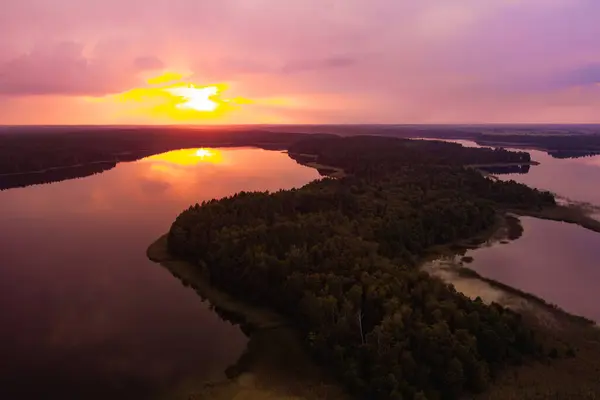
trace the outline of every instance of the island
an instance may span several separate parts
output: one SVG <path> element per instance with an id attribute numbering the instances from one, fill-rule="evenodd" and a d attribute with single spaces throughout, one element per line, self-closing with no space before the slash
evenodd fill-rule
<path id="1" fill-rule="evenodd" d="M 329 386 L 329 377 L 342 385 L 345 394 L 328 395 L 312 391 L 312 398 L 453 399 L 485 393 L 493 398 L 536 398 L 517 389 L 520 385 L 541 385 L 549 396 L 582 396 L 600 388 L 592 366 L 580 367 L 592 354 L 600 355 L 599 338 L 592 321 L 570 316 L 553 307 L 567 321 L 559 329 L 540 322 L 536 316 L 520 313 L 506 306 L 465 295 L 448 282 L 422 268 L 423 263 L 446 252 L 483 241 L 507 223 L 507 215 L 528 215 L 576 222 L 598 231 L 598 223 L 559 205 L 552 194 L 509 181 L 491 179 L 477 169 L 485 166 L 526 165 L 532 162 L 528 153 L 486 148 L 468 148 L 451 143 L 359 135 L 351 137 L 324 136 L 303 138 L 287 146 L 288 155 L 300 163 L 314 167 L 331 175 L 296 189 L 273 192 L 244 192 L 190 206 L 175 219 L 168 233 L 150 247 L 147 254 L 224 311 L 241 321 L 251 338 L 283 327 L 297 337 L 299 342 L 263 339 L 260 343 L 293 364 L 304 350 L 303 365 L 313 363 Z M 564 378 L 559 383 L 541 383 L 540 367 Z M 560 374 L 566 368 L 575 368 L 577 374 Z M 585 346 L 585 361 L 579 356 L 581 346 Z M 530 374 L 521 379 L 517 373 L 522 370 Z"/>

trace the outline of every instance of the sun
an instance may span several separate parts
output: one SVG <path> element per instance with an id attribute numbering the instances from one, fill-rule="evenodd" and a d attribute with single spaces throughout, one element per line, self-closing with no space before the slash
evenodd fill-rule
<path id="1" fill-rule="evenodd" d="M 202 158 L 211 157 L 213 154 L 213 152 L 209 150 L 204 148 L 197 149 L 195 155 L 198 157 Z"/>
<path id="2" fill-rule="evenodd" d="M 191 83 L 190 85 L 183 87 L 176 87 L 165 89 L 171 94 L 181 99 L 181 101 L 175 106 L 180 109 L 186 109 L 204 112 L 211 112 L 216 110 L 218 106 L 218 103 L 212 99 L 219 94 L 219 88 L 215 86 L 197 87 Z"/>
<path id="3" fill-rule="evenodd" d="M 205 85 L 196 84 L 185 79 L 181 74 L 165 72 L 161 76 L 148 78 L 144 86 L 128 90 L 124 92 L 108 96 L 104 101 L 111 101 L 115 100 L 119 103 L 118 113 L 124 117 L 140 116 L 157 118 L 186 123 L 201 122 L 214 122 L 226 118 L 252 103 L 249 99 L 238 96 L 227 98 L 222 96 L 230 89 L 230 82 L 213 83 Z"/>

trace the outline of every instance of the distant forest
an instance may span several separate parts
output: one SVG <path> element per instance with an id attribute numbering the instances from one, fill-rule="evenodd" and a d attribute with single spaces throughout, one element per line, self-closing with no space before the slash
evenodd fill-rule
<path id="1" fill-rule="evenodd" d="M 0 190 L 36 184 L 48 183 L 85 176 L 106 170 L 120 162 L 137 160 L 144 157 L 172 150 L 199 147 L 217 147 L 250 146 L 276 150 L 285 150 L 292 145 L 310 137 L 329 138 L 368 135 L 410 138 L 462 139 L 471 140 L 485 146 L 534 148 L 546 151 L 555 158 L 574 158 L 600 154 L 600 134 L 591 128 L 550 127 L 546 128 L 531 127 L 527 128 L 462 127 L 373 125 L 306 126 L 274 126 L 205 128 L 181 127 L 28 127 L 10 128 L 0 132 Z M 516 167 L 512 166 L 503 172 L 513 172 Z M 523 168 L 519 173 L 526 173 L 528 168 Z M 503 171 L 496 169 L 496 174 Z"/>
<path id="2" fill-rule="evenodd" d="M 201 269 L 212 284 L 248 302 L 274 309 L 292 319 L 316 360 L 330 367 L 357 397 L 372 399 L 457 399 L 466 393 L 483 391 L 503 368 L 530 360 L 573 355 L 573 348 L 547 341 L 522 322 L 521 316 L 497 304 L 486 305 L 479 299 L 473 301 L 419 269 L 419 264 L 433 247 L 467 239 L 493 227 L 501 209 L 539 209 L 556 205 L 552 195 L 514 182 L 490 180 L 468 165 L 529 162 L 528 153 L 469 148 L 447 143 L 363 136 L 346 138 L 310 138 L 290 145 L 289 155 L 302 163 L 313 162 L 328 168 L 343 168 L 348 176 L 338 179 L 326 178 L 297 189 L 274 192 L 242 193 L 192 206 L 177 217 L 168 234 L 169 252 Z"/>
<path id="3" fill-rule="evenodd" d="M 124 128 L 106 129 L 81 128 L 81 130 L 72 130 L 53 132 L 12 132 L 0 134 L 0 190 L 59 181 L 87 176 L 111 169 L 119 162 L 134 161 L 152 155 L 178 149 L 200 147 L 214 147 L 251 146 L 284 151 L 290 144 L 299 140 L 306 135 L 291 133 L 282 134 L 262 131 L 239 130 L 161 128 Z"/>

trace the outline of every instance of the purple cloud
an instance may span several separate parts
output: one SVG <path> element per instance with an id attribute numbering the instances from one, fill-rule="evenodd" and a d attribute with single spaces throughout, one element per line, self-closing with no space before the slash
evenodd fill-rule
<path id="1" fill-rule="evenodd" d="M 74 42 L 63 42 L 48 48 L 38 48 L 9 60 L 0 65 L 0 94 L 9 95 L 75 95 L 98 96 L 117 92 L 128 89 L 134 84 L 138 83 L 135 74 L 136 70 L 158 66 L 157 59 L 145 58 L 139 58 L 128 64 L 116 53 L 109 51 L 100 56 L 89 56 L 84 54 L 84 45 Z"/>
<path id="2" fill-rule="evenodd" d="M 355 58 L 346 56 L 336 56 L 318 60 L 304 60 L 286 63 L 280 70 L 282 72 L 286 74 L 329 69 L 341 68 L 354 65 L 357 61 Z"/>
<path id="3" fill-rule="evenodd" d="M 569 72 L 559 79 L 559 83 L 570 86 L 584 86 L 596 84 L 600 83 L 600 63 L 594 63 L 592 64 L 584 65 Z"/>

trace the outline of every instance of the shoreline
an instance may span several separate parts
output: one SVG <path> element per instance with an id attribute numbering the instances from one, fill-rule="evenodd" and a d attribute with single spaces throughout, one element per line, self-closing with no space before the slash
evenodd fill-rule
<path id="1" fill-rule="evenodd" d="M 168 253 L 167 246 L 167 235 L 165 234 L 150 245 L 147 250 L 147 255 L 150 260 L 160 264 L 170 271 L 172 275 L 181 280 L 184 286 L 189 286 L 197 292 L 203 299 L 207 299 L 217 308 L 222 312 L 232 316 L 235 322 L 241 325 L 244 329 L 249 331 L 271 329 L 287 326 L 289 326 L 288 322 L 281 316 L 269 310 L 264 309 L 252 306 L 238 300 L 228 294 L 213 287 L 198 269 L 187 262 L 175 259 Z"/>
<path id="2" fill-rule="evenodd" d="M 430 257 L 421 264 L 421 268 L 425 271 L 449 284 L 455 285 L 456 289 L 472 299 L 479 297 L 487 304 L 495 302 L 536 319 L 546 320 L 553 319 L 565 319 L 588 326 L 595 326 L 597 322 L 588 318 L 567 312 L 555 304 L 549 303 L 542 298 L 498 281 L 481 275 L 474 270 L 464 265 L 472 262 L 472 257 L 464 257 L 464 251 L 490 245 L 517 240 L 521 237 L 523 230 L 518 216 L 525 216 L 514 212 L 507 212 L 498 217 L 499 221 L 491 229 L 479 237 L 480 241 L 479 245 L 448 245 L 446 251 L 436 258 Z"/>
<path id="3" fill-rule="evenodd" d="M 521 216 L 526 216 L 546 220 L 574 224 L 594 232 L 600 233 L 600 221 L 590 216 L 593 212 L 580 205 L 561 205 L 557 204 L 556 206 L 547 208 L 540 210 L 508 210 L 508 212 Z"/>
<path id="4" fill-rule="evenodd" d="M 535 328 L 538 335 L 542 335 L 552 341 L 567 346 L 567 358 L 555 358 L 550 362 L 537 362 L 520 365 L 499 375 L 487 391 L 474 397 L 475 400 L 489 400 L 559 398 L 570 398 L 595 399 L 595 394 L 600 392 L 600 380 L 596 377 L 600 367 L 600 324 L 590 319 L 572 314 L 541 298 L 495 280 L 484 277 L 466 266 L 471 261 L 455 247 L 454 252 L 423 263 L 422 270 L 455 287 L 457 291 L 472 299 L 480 298 L 485 304 L 496 302 L 521 314 L 524 322 Z M 510 229 L 504 230 L 501 224 L 485 243 L 505 243 L 519 238 L 507 235 Z M 511 217 L 511 213 L 503 213 L 504 218 Z"/>
<path id="5" fill-rule="evenodd" d="M 281 315 L 245 303 L 211 286 L 197 268 L 186 262 L 178 260 L 169 255 L 166 245 L 167 235 L 163 235 L 148 247 L 147 254 L 149 259 L 162 265 L 185 285 L 194 288 L 199 295 L 210 302 L 222 318 L 240 324 L 249 341 L 246 349 L 237 362 L 226 370 L 227 379 L 219 381 L 209 381 L 199 384 L 200 389 L 187 397 L 191 400 L 229 400 L 237 397 L 252 400 L 288 399 L 301 400 L 320 398 L 345 400 L 351 398 L 338 383 L 334 381 L 324 369 L 314 363 L 298 334 Z M 463 265 L 469 262 L 461 259 L 465 250 L 518 239 L 523 232 L 517 213 L 499 211 L 496 224 L 472 238 L 432 248 L 419 264 L 422 270 L 454 287 L 458 291 L 473 299 L 478 297 L 487 303 L 496 302 L 521 314 L 526 322 L 536 328 L 539 333 L 558 343 L 568 344 L 574 356 L 549 362 L 528 363 L 506 371 L 479 399 L 505 399 L 505 391 L 515 391 L 517 398 L 529 398 L 521 393 L 521 384 L 531 386 L 531 390 L 550 390 L 546 387 L 545 374 L 554 374 L 574 384 L 576 388 L 565 393 L 570 396 L 584 390 L 587 384 L 593 390 L 600 389 L 589 382 L 589 365 L 596 365 L 600 371 L 600 330 L 594 321 L 571 314 L 533 295 L 484 277 Z M 558 385 L 549 394 L 566 390 Z"/>
<path id="6" fill-rule="evenodd" d="M 150 260 L 161 265 L 186 286 L 192 287 L 203 300 L 208 300 L 222 318 L 240 326 L 242 331 L 249 339 L 246 348 L 237 361 L 225 371 L 227 378 L 219 381 L 206 381 L 199 384 L 200 390 L 185 396 L 190 400 L 226 400 L 241 398 L 249 400 L 311 400 L 317 398 L 326 398 L 332 400 L 346 400 L 350 399 L 341 386 L 331 378 L 327 372 L 313 362 L 297 332 L 284 317 L 272 311 L 245 303 L 212 286 L 198 269 L 190 263 L 173 258 L 167 251 L 167 233 L 150 245 L 147 250 L 147 255 Z"/>
<path id="7" fill-rule="evenodd" d="M 502 163 L 480 164 L 468 164 L 463 166 L 465 167 L 474 168 L 476 169 L 488 167 L 498 167 L 521 166 L 535 166 L 540 165 L 540 163 L 536 161 L 531 161 L 527 162 L 510 162 Z"/>
<path id="8" fill-rule="evenodd" d="M 318 157 L 312 154 L 291 153 L 287 151 L 287 155 L 293 160 L 299 164 L 306 167 L 315 169 L 323 176 L 334 178 L 343 178 L 349 175 L 343 169 L 338 167 L 321 164 L 316 161 Z"/>
<path id="9" fill-rule="evenodd" d="M 560 204 L 540 210 L 521 210 L 517 209 L 499 210 L 496 223 L 490 228 L 471 238 L 457 242 L 430 248 L 428 254 L 418 263 L 423 270 L 425 266 L 445 257 L 459 255 L 461 250 L 476 249 L 487 243 L 506 243 L 521 237 L 523 230 L 519 217 L 524 216 L 576 225 L 600 234 L 600 221 L 590 216 L 594 210 L 581 204 L 575 203 L 566 205 Z M 461 260 L 460 265 L 460 270 L 456 269 L 451 273 L 459 273 L 460 277 L 475 280 L 507 295 L 519 298 L 520 302 L 532 302 L 552 313 L 558 313 L 564 318 L 591 326 L 600 324 L 587 318 L 569 313 L 557 305 L 548 303 L 544 299 L 497 281 L 482 276 L 472 269 L 463 266 L 463 263 L 469 264 L 470 260 Z M 344 171 L 338 168 L 323 166 L 306 160 L 302 162 L 296 159 L 300 164 L 314 168 L 329 168 L 341 171 L 342 176 L 346 175 Z M 443 279 L 446 283 L 453 284 L 458 281 L 454 278 L 454 282 L 449 281 L 450 276 L 444 275 Z M 306 154 L 295 154 L 306 159 L 314 156 Z M 479 169 L 480 165 L 470 165 L 464 167 Z M 495 164 L 490 166 L 512 165 L 513 163 Z M 539 162 L 532 161 L 528 165 L 539 165 Z M 480 286 L 481 291 L 485 291 L 485 286 Z M 515 309 L 515 311 L 521 312 L 523 310 Z M 510 304 L 503 304 L 510 308 Z M 521 162 L 514 165 L 522 165 Z"/>
<path id="10" fill-rule="evenodd" d="M 589 230 L 600 233 L 600 221 L 589 216 L 597 211 L 578 203 L 563 205 L 558 203 L 554 206 L 545 208 L 541 210 L 531 210 L 509 209 L 504 211 L 510 214 L 514 214 L 518 216 L 527 216 L 542 219 L 575 224 Z M 346 172 L 340 168 L 319 164 L 314 161 L 315 156 L 308 154 L 293 154 L 288 152 L 288 155 L 297 162 L 302 165 L 319 170 L 326 170 L 332 172 L 326 176 L 337 178 L 341 178 L 347 176 Z M 480 170 L 481 167 L 489 166 L 490 167 L 525 165 L 539 165 L 538 161 L 532 161 L 528 163 L 506 163 L 465 165 L 464 168 L 472 168 L 479 171 L 484 175 L 492 175 Z M 557 195 L 553 194 L 556 200 Z"/>

